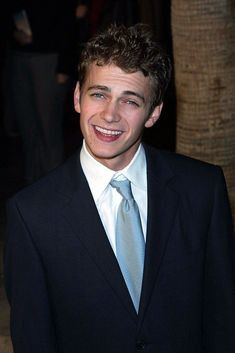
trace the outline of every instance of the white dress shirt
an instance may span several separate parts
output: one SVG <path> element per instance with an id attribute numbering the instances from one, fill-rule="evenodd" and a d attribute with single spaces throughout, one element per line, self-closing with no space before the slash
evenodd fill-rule
<path id="1" fill-rule="evenodd" d="M 140 145 L 136 153 L 130 163 L 124 169 L 117 172 L 106 167 L 91 156 L 86 147 L 85 141 L 83 141 L 83 145 L 80 154 L 80 159 L 82 168 L 87 180 L 95 203 L 105 230 L 113 250 L 116 255 L 115 234 L 115 227 L 117 215 L 117 211 L 122 198 L 115 188 L 112 187 L 109 183 L 113 178 L 119 180 L 126 178 L 130 180 L 133 196 L 138 205 L 141 219 L 142 227 L 145 239 L 146 239 L 147 217 L 147 186 L 146 161 L 144 149 L 142 145 Z"/>

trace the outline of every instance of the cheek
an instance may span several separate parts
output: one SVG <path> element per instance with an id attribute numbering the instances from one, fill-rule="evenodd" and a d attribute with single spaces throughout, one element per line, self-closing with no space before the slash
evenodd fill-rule
<path id="1" fill-rule="evenodd" d="M 100 103 L 99 102 L 95 102 L 89 99 L 87 99 L 85 98 L 82 103 L 81 106 L 81 112 L 86 118 L 84 119 L 88 120 L 95 115 L 99 114 L 102 110 L 102 107 Z"/>
<path id="2" fill-rule="evenodd" d="M 80 119 L 80 125 L 83 135 L 88 135 L 91 133 L 92 125 L 95 124 L 96 121 L 97 111 L 96 109 L 92 109 L 92 107 L 87 107 L 89 106 L 85 105 L 86 108 L 85 109 L 81 108 Z"/>
<path id="3" fill-rule="evenodd" d="M 133 132 L 133 133 L 138 134 L 143 130 L 145 126 L 146 118 L 142 115 L 138 114 L 134 114 L 133 117 L 132 115 L 130 120 L 129 118 L 129 126 Z"/>

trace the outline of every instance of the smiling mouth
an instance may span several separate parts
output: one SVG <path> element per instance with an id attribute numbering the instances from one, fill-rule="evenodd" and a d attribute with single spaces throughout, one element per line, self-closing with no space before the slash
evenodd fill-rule
<path id="1" fill-rule="evenodd" d="M 118 130 L 109 130 L 102 128 L 98 126 L 95 126 L 95 130 L 107 136 L 116 136 L 121 135 L 122 132 Z"/>

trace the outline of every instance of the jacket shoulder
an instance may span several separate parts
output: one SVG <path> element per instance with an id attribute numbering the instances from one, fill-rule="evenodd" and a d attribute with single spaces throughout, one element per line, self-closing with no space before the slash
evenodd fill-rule
<path id="1" fill-rule="evenodd" d="M 78 168 L 78 154 L 76 154 L 71 157 L 63 164 L 52 171 L 32 184 L 26 187 L 19 191 L 8 200 L 8 203 L 14 202 L 24 204 L 33 205 L 41 203 L 47 203 L 53 202 L 54 195 L 58 194 L 65 195 L 69 193 L 69 191 L 73 189 L 76 181 L 76 176 Z"/>
<path id="2" fill-rule="evenodd" d="M 150 158 L 160 164 L 166 164 L 170 169 L 174 175 L 181 175 L 186 178 L 188 177 L 192 178 L 195 176 L 202 177 L 206 177 L 206 175 L 223 174 L 222 169 L 220 166 L 201 160 L 185 155 L 165 150 L 158 150 L 153 147 L 147 146 L 146 151 Z"/>

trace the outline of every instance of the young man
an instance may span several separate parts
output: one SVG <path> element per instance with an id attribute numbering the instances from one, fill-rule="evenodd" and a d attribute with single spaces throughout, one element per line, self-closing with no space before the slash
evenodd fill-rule
<path id="1" fill-rule="evenodd" d="M 8 223 L 5 256 L 5 277 L 6 289 L 11 308 L 11 329 L 13 345 L 16 353 L 132 353 L 139 351 L 151 353 L 235 353 L 234 254 L 233 227 L 224 179 L 220 168 L 169 152 L 157 151 L 141 143 L 143 129 L 152 127 L 160 116 L 164 94 L 170 77 L 170 62 L 156 44 L 146 26 L 139 24 L 129 28 L 112 26 L 88 42 L 81 59 L 80 80 L 74 94 L 75 108 L 80 115 L 81 127 L 84 138 L 82 149 L 61 167 L 15 196 L 8 202 Z M 128 197 L 121 193 L 123 184 L 132 186 Z M 132 220 L 128 215 L 136 217 L 133 225 Z"/>

